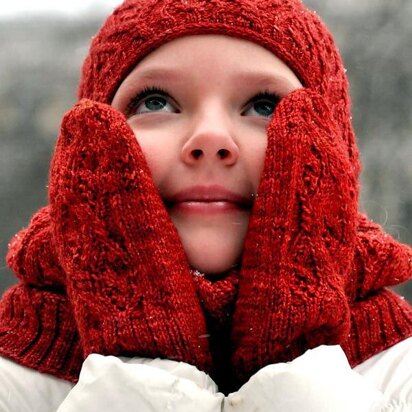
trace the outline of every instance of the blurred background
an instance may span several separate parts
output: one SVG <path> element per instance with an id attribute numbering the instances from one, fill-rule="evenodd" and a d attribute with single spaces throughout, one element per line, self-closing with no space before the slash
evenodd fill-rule
<path id="1" fill-rule="evenodd" d="M 90 1 L 78 0 L 51 2 L 15 0 L 11 6 L 2 5 L 0 12 L 0 277 L 0 294 L 16 280 L 6 265 L 4 259 L 10 238 L 27 224 L 39 207 L 47 204 L 48 168 L 62 115 L 76 102 L 76 90 L 82 62 L 87 52 L 90 40 L 107 16 L 121 0 Z M 412 36 L 412 2 L 408 0 L 375 0 L 364 2 L 353 0 L 335 0 L 331 2 L 316 0 L 305 0 L 306 4 L 320 15 L 332 31 L 344 60 L 351 86 L 353 120 L 363 161 L 361 207 L 374 221 L 383 225 L 386 231 L 400 241 L 412 244 L 412 53 L 410 47 Z M 412 282 L 396 288 L 412 303 Z"/>

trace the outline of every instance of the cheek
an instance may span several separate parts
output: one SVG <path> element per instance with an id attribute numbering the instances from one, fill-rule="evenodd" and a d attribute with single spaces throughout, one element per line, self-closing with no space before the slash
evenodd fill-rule
<path id="1" fill-rule="evenodd" d="M 170 169 L 171 165 L 175 160 L 176 148 L 172 143 L 171 139 L 159 132 L 155 133 L 140 130 L 138 131 L 133 128 L 137 140 L 145 157 L 155 183 L 158 186 Z"/>
<path id="2" fill-rule="evenodd" d="M 260 138 L 255 140 L 254 144 L 249 144 L 246 150 L 245 163 L 248 171 L 248 175 L 255 190 L 257 191 L 260 181 L 261 176 L 263 171 L 265 161 L 267 144 L 267 139 L 265 134 L 265 137 L 260 136 Z"/>

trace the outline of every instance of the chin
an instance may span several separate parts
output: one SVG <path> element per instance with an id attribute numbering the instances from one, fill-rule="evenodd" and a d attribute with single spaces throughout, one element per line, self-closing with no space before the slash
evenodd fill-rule
<path id="1" fill-rule="evenodd" d="M 209 275 L 216 276 L 225 274 L 229 272 L 233 266 L 235 266 L 238 259 L 229 260 L 217 259 L 210 259 L 208 260 L 200 258 L 197 256 L 190 257 L 191 253 L 189 251 L 188 259 L 189 263 L 192 268 L 197 270 L 202 273 Z"/>
<path id="2" fill-rule="evenodd" d="M 204 228 L 201 230 L 183 230 L 178 228 L 179 235 L 189 263 L 191 267 L 203 273 L 210 275 L 217 275 L 226 273 L 232 269 L 238 263 L 241 256 L 245 234 L 245 230 L 234 230 L 230 232 L 223 230 L 218 230 L 211 228 Z"/>

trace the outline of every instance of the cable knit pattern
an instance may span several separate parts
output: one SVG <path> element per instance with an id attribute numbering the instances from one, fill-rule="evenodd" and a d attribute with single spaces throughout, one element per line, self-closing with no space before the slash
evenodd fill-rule
<path id="1" fill-rule="evenodd" d="M 345 290 L 346 281 L 351 272 L 355 245 L 358 192 L 357 181 L 351 171 L 349 158 L 343 142 L 338 138 L 339 128 L 332 120 L 330 112 L 322 97 L 310 89 L 298 89 L 283 99 L 276 109 L 268 129 L 268 144 L 264 167 L 245 242 L 239 282 L 239 291 L 232 323 L 233 363 L 241 384 L 249 376 L 268 364 L 288 360 L 302 354 L 308 349 L 324 344 L 339 344 L 348 336 L 350 325 L 350 312 Z"/>
<path id="2" fill-rule="evenodd" d="M 316 210 L 316 202 L 310 199 L 328 175 L 323 164 L 302 164 L 309 197 L 289 189 L 285 191 L 291 203 L 300 205 L 299 220 L 288 226 L 276 213 L 288 207 L 285 199 L 273 198 L 273 187 L 281 176 L 273 168 L 277 153 L 267 152 L 266 168 L 269 172 L 258 196 L 266 200 L 262 209 L 256 208 L 257 220 L 270 208 L 275 220 L 264 220 L 273 230 L 260 226 L 263 231 L 251 229 L 245 252 L 250 254 L 244 265 L 225 278 L 215 281 L 199 276 L 185 284 L 192 293 L 195 289 L 209 327 L 193 343 L 201 336 L 200 344 L 205 351 L 208 337 L 216 367 L 212 375 L 221 388 L 233 389 L 232 379 L 241 384 L 256 369 L 271 361 L 292 359 L 312 343 L 340 341 L 352 366 L 412 335 L 412 309 L 405 300 L 385 288 L 410 279 L 412 275 L 412 251 L 383 232 L 382 228 L 360 213 L 345 220 L 350 225 L 346 229 L 331 210 L 335 210 L 343 217 L 335 187 L 331 199 L 323 202 L 325 215 Z M 190 34 L 225 34 L 254 42 L 270 50 L 293 69 L 307 89 L 321 98 L 312 108 L 321 115 L 328 109 L 330 144 L 344 151 L 349 162 L 343 171 L 357 181 L 360 171 L 357 146 L 351 123 L 347 80 L 342 62 L 331 35 L 315 13 L 307 10 L 299 0 L 127 0 L 115 10 L 92 41 L 90 52 L 84 63 L 78 97 L 109 104 L 119 85 L 141 59 L 167 41 Z M 125 351 L 136 356 L 158 350 L 157 343 L 151 346 L 149 333 L 143 332 L 147 345 L 143 353 L 138 339 L 130 343 L 131 333 L 127 331 L 119 337 L 112 329 L 102 338 L 82 317 L 81 305 L 96 304 L 91 296 L 101 288 L 92 271 L 73 274 L 76 268 L 85 268 L 83 258 L 94 264 L 84 233 L 76 240 L 76 221 L 68 222 L 72 236 L 64 247 L 54 234 L 49 205 L 36 212 L 27 228 L 19 232 L 10 243 L 6 261 L 21 282 L 7 291 L 0 302 L 0 354 L 26 366 L 75 382 L 85 356 L 91 349 L 114 354 Z M 241 343 L 234 333 L 230 341 L 232 315 L 238 301 L 241 283 L 258 256 L 266 269 L 258 290 L 276 303 L 260 308 L 261 317 L 252 317 L 257 324 L 272 319 L 265 333 L 271 343 L 291 341 L 291 347 L 283 348 L 277 344 L 269 344 L 268 350 L 277 349 L 275 357 L 258 348 L 259 357 L 248 360 L 248 367 L 237 376 L 226 362 L 234 345 Z M 97 182 L 92 173 L 80 175 L 65 162 L 75 182 L 71 190 L 81 190 L 76 202 L 86 198 L 93 203 L 94 188 L 90 186 L 93 181 L 111 196 L 100 203 L 101 216 L 108 220 L 95 228 L 83 215 L 81 227 L 100 239 L 113 217 L 118 224 L 123 218 L 114 211 L 106 208 L 111 202 L 124 201 L 112 187 L 110 164 L 105 158 L 102 166 L 109 167 Z M 100 264 L 115 277 L 129 261 L 118 260 L 122 246 L 121 225 L 113 233 L 106 249 L 96 250 L 96 274 Z M 291 264 L 286 267 L 290 276 L 279 277 L 281 266 L 271 267 L 282 245 L 269 237 L 277 234 L 284 237 L 284 244 L 296 252 L 291 261 L 300 271 L 291 271 Z M 126 283 L 121 281 L 122 290 L 117 294 L 113 283 L 112 303 L 107 293 L 95 315 L 109 312 L 105 306 L 121 302 L 128 306 Z M 164 249 L 156 255 L 164 261 L 158 274 L 178 271 L 176 260 L 170 261 Z M 81 163 L 81 156 L 89 157 L 91 167 L 100 167 L 93 159 L 94 144 L 83 151 L 71 152 L 72 161 Z M 111 164 L 133 174 L 134 166 L 124 148 L 118 147 L 122 162 Z M 292 116 L 290 122 L 285 120 L 278 131 L 286 137 L 301 119 Z M 65 210 L 61 209 L 58 218 L 55 209 L 53 222 L 62 225 L 60 234 L 66 230 Z M 154 263 L 142 248 L 143 257 L 138 267 L 144 271 Z M 293 294 L 283 301 L 282 295 L 288 282 L 293 282 Z M 179 341 L 178 356 L 185 360 L 193 348 L 183 348 Z M 312 152 L 306 147 L 308 158 L 326 159 L 324 152 Z M 100 131 L 110 141 L 111 122 L 103 121 L 107 128 Z M 282 149 L 284 166 L 291 154 L 285 145 Z M 151 316 L 147 311 L 135 321 L 147 322 Z M 244 297 L 250 292 L 253 301 L 255 288 L 242 288 Z M 148 329 L 156 335 L 159 324 L 152 323 Z M 253 238 L 265 243 L 265 247 L 253 246 Z M 80 286 L 81 296 L 75 297 L 74 283 Z M 70 179 L 63 179 L 62 190 L 70 185 Z M 50 177 L 54 179 L 61 172 L 56 168 Z M 309 306 L 299 305 L 299 292 L 303 302 L 309 302 Z M 80 253 L 83 246 L 89 250 L 87 256 Z M 322 228 L 328 233 L 322 244 Z M 81 134 L 82 124 L 72 131 Z M 59 152 L 64 164 L 66 151 Z M 311 334 L 319 325 L 322 332 Z M 344 268 L 345 255 L 350 263 Z M 333 173 L 338 173 L 339 167 L 332 167 Z M 277 292 L 280 277 L 282 290 Z M 286 229 L 293 230 L 285 238 Z M 331 277 L 320 275 L 330 271 Z M 295 141 L 295 151 L 301 144 Z M 336 314 L 331 313 L 336 303 Z M 109 260 L 104 262 L 104 252 Z M 131 248 L 131 255 L 138 258 Z"/>
<path id="3" fill-rule="evenodd" d="M 51 231 L 58 258 L 66 274 L 66 290 L 72 303 L 85 357 L 92 353 L 119 355 L 138 354 L 143 357 L 176 359 L 194 365 L 209 372 L 212 364 L 207 341 L 199 336 L 206 334 L 206 325 L 187 260 L 177 232 L 155 186 L 147 163 L 134 135 L 124 116 L 107 105 L 84 99 L 65 115 L 51 165 L 49 194 L 50 202 Z"/>

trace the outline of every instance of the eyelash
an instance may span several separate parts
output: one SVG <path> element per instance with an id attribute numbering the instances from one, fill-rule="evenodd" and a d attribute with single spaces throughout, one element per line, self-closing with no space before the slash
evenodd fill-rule
<path id="1" fill-rule="evenodd" d="M 133 115 L 133 111 L 136 109 L 138 104 L 145 98 L 153 94 L 163 95 L 166 97 L 171 98 L 169 93 L 160 86 L 146 86 L 132 98 L 128 104 L 126 110 L 126 116 L 129 117 Z M 272 102 L 276 106 L 282 98 L 275 93 L 268 91 L 270 90 L 265 90 L 258 92 L 253 98 L 248 101 L 248 104 L 254 100 L 268 100 Z"/>

